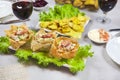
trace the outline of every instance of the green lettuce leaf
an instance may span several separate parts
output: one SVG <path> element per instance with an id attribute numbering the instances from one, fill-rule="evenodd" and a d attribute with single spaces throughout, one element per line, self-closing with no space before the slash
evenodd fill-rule
<path id="1" fill-rule="evenodd" d="M 84 58 L 86 58 L 90 56 L 91 58 L 93 56 L 93 52 L 91 51 L 90 51 L 92 47 L 91 45 L 87 45 L 83 46 L 80 46 L 77 52 L 77 55 L 74 57 L 77 59 L 79 59 L 79 57 Z"/>
<path id="2" fill-rule="evenodd" d="M 78 16 L 79 13 L 82 17 L 83 15 L 84 17 L 85 13 L 79 11 L 79 9 L 74 7 L 70 4 L 64 4 L 63 6 L 57 5 L 54 6 L 54 8 L 50 8 L 49 11 L 50 12 L 42 12 L 39 14 L 40 20 L 41 21 L 49 21 L 58 20 L 66 18 L 70 18 L 74 16 Z"/>
<path id="3" fill-rule="evenodd" d="M 85 66 L 86 58 L 88 57 L 92 57 L 93 56 L 93 52 L 91 50 L 92 46 L 90 45 L 86 45 L 84 46 L 80 46 L 77 52 L 75 57 L 73 58 L 68 60 L 66 64 L 68 64 L 70 67 L 70 71 L 74 73 L 80 71 L 84 70 Z"/>
<path id="4" fill-rule="evenodd" d="M 33 54 L 32 50 L 19 49 L 17 50 L 16 51 L 15 56 L 16 56 L 20 59 L 18 60 L 26 61 L 24 62 L 28 61 L 30 56 L 32 56 L 32 52 Z"/>
<path id="5" fill-rule="evenodd" d="M 42 64 L 43 66 L 47 66 L 51 63 L 57 65 L 58 66 L 62 66 L 64 63 L 65 62 L 61 60 L 56 58 L 53 58 L 48 55 L 50 53 L 42 52 L 37 52 L 33 54 L 32 58 L 37 60 L 39 65 Z"/>
<path id="6" fill-rule="evenodd" d="M 78 60 L 74 58 L 69 60 L 68 60 L 67 64 L 70 66 L 70 70 L 72 73 L 76 73 L 76 72 L 84 70 L 85 66 L 85 61 L 82 59 L 81 58 Z"/>
<path id="7" fill-rule="evenodd" d="M 59 67 L 65 65 L 63 64 L 67 64 L 68 65 L 70 70 L 72 73 L 76 73 L 76 72 L 84 70 L 85 66 L 86 59 L 84 59 L 90 56 L 91 58 L 93 56 L 93 52 L 89 50 L 91 50 L 91 45 L 87 45 L 85 46 L 78 47 L 80 48 L 78 50 L 75 57 L 71 59 L 59 59 L 51 57 L 48 55 L 49 53 L 42 52 L 38 52 L 33 54 L 32 58 L 36 59 L 38 62 L 38 64 L 45 66 L 47 66 L 51 63 L 56 65 L 59 66 Z"/>
<path id="8" fill-rule="evenodd" d="M 53 64 L 59 67 L 65 65 L 63 64 L 67 64 L 68 65 L 70 70 L 72 73 L 76 73 L 76 72 L 84 70 L 85 66 L 85 61 L 87 60 L 84 60 L 88 57 L 92 57 L 93 56 L 93 52 L 89 50 L 91 50 L 91 45 L 87 45 L 85 46 L 80 46 L 77 52 L 75 57 L 71 59 L 60 59 L 49 56 L 49 53 L 45 52 L 33 52 L 30 50 L 25 50 L 21 49 L 17 50 L 15 55 L 20 59 L 26 61 L 30 60 L 29 59 L 29 57 L 30 57 L 36 60 L 37 62 L 37 64 L 45 66 L 47 66 L 52 63 Z"/>
<path id="9" fill-rule="evenodd" d="M 10 44 L 9 39 L 8 37 L 0 37 L 0 53 L 8 53 L 9 52 L 9 48 Z"/>
<path id="10" fill-rule="evenodd" d="M 93 52 L 91 50 L 92 46 L 90 45 L 86 45 L 84 46 L 80 46 L 77 52 L 75 57 L 71 59 L 60 59 L 49 56 L 49 53 L 45 52 L 34 52 L 31 50 L 20 49 L 16 50 L 15 55 L 16 56 L 20 59 L 19 60 L 26 62 L 27 62 L 32 59 L 36 59 L 34 60 L 40 65 L 47 66 L 52 63 L 53 64 L 59 67 L 62 66 L 64 66 L 66 64 L 68 65 L 70 70 L 72 73 L 76 73 L 76 72 L 84 70 L 85 66 L 86 59 L 87 57 L 91 57 L 93 56 Z M 6 37 L 0 37 L 0 52 L 8 52 L 8 47 L 10 46 L 9 39 Z"/>

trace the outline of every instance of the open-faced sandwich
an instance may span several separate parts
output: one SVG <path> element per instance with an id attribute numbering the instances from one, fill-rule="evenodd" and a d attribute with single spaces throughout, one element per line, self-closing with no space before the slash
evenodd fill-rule
<path id="1" fill-rule="evenodd" d="M 56 37 L 57 36 L 55 32 L 47 32 L 43 29 L 39 29 L 41 30 L 37 32 L 33 38 L 31 44 L 31 49 L 34 51 L 49 51 L 50 48 L 53 42 L 53 41 Z"/>
<path id="2" fill-rule="evenodd" d="M 79 45 L 77 41 L 78 40 L 72 39 L 74 38 L 63 37 L 59 37 L 55 39 L 51 47 L 50 51 L 50 55 L 57 58 L 61 58 L 68 59 L 73 58 L 76 54 L 77 51 L 79 47 Z"/>
<path id="3" fill-rule="evenodd" d="M 18 49 L 19 48 L 30 40 L 31 40 L 31 39 L 33 35 L 34 34 L 32 30 L 28 29 L 28 27 L 24 24 L 23 24 L 19 26 L 13 25 L 11 25 L 11 29 L 9 30 L 4 31 L 6 32 L 7 37 L 9 37 L 10 43 L 10 45 L 13 47 L 11 48 Z"/>

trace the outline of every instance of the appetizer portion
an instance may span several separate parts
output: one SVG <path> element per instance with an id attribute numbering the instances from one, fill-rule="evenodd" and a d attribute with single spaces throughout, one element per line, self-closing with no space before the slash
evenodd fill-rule
<path id="1" fill-rule="evenodd" d="M 60 33 L 76 38 L 81 38 L 81 36 L 84 31 L 84 29 L 90 18 L 89 17 L 85 15 L 85 13 L 79 11 L 79 9 L 74 7 L 73 6 L 69 4 L 66 4 L 62 6 L 58 5 L 54 6 L 54 8 L 49 8 L 51 9 L 47 12 L 41 12 L 40 15 L 40 23 L 39 27 L 42 28 L 43 28 L 53 31 L 58 31 Z"/>
<path id="2" fill-rule="evenodd" d="M 108 42 L 108 41 L 110 38 L 110 36 L 108 32 L 103 29 L 95 29 L 88 32 L 88 34 L 89 39 L 90 39 L 95 42 L 98 43 L 104 43 Z"/>
<path id="3" fill-rule="evenodd" d="M 77 41 L 78 40 L 76 40 L 72 38 L 63 37 L 59 37 L 55 39 L 51 47 L 50 51 L 50 55 L 57 58 L 61 58 L 68 59 L 73 58 L 76 54 L 77 51 L 79 47 L 79 45 Z"/>
<path id="4" fill-rule="evenodd" d="M 49 3 L 45 0 L 36 0 L 33 2 L 33 6 L 36 7 L 43 7 L 47 5 Z"/>
<path id="5" fill-rule="evenodd" d="M 19 48 L 30 40 L 31 40 L 31 39 L 33 35 L 34 34 L 32 30 L 28 29 L 28 27 L 24 24 L 19 26 L 13 25 L 11 25 L 11 29 L 9 30 L 4 31 L 6 32 L 6 36 L 9 37 L 10 43 L 10 45 L 13 47 L 11 48 L 18 49 Z"/>
<path id="6" fill-rule="evenodd" d="M 88 8 L 86 9 L 93 10 L 98 10 L 99 6 L 98 4 L 98 0 L 55 0 L 56 3 L 61 4 L 72 4 L 72 5 L 81 9 Z"/>
<path id="7" fill-rule="evenodd" d="M 109 36 L 108 32 L 107 32 L 103 29 L 99 29 L 98 31 L 100 35 L 100 39 L 101 41 L 105 41 L 105 42 L 109 40 L 110 36 Z"/>
<path id="8" fill-rule="evenodd" d="M 39 29 L 41 30 L 37 32 L 33 38 L 31 44 L 31 49 L 34 51 L 49 51 L 50 48 L 52 44 L 54 39 L 55 39 L 57 35 L 53 32 L 45 32 L 45 30 L 43 29 Z"/>
<path id="9" fill-rule="evenodd" d="M 76 38 L 80 38 L 82 33 L 83 31 L 84 33 L 84 26 L 86 22 L 88 19 L 88 18 L 84 16 L 79 15 L 76 17 L 72 17 L 68 19 L 57 20 L 51 21 L 47 21 L 43 22 L 45 21 L 40 22 L 40 26 L 41 28 L 45 28 L 53 31 L 57 31 L 63 34 Z"/>
<path id="10" fill-rule="evenodd" d="M 71 37 L 59 34 L 56 32 L 50 32 L 45 29 L 41 28 L 39 31 L 34 34 L 34 33 L 31 29 L 30 31 L 26 25 L 15 26 L 17 25 L 12 25 L 10 30 L 6 30 L 6 36 L 2 37 L 0 37 L 0 53 L 9 53 L 10 51 L 10 47 L 12 46 L 12 48 L 11 49 L 14 50 L 15 54 L 14 55 L 18 57 L 19 61 L 26 62 L 28 62 L 32 60 L 37 61 L 35 62 L 39 65 L 47 66 L 52 63 L 53 64 L 59 67 L 63 66 L 69 68 L 70 71 L 74 73 L 79 72 L 77 71 L 82 71 L 85 67 L 86 59 L 87 57 L 91 57 L 93 56 L 93 52 L 91 50 L 92 45 L 87 45 L 83 46 L 79 45 L 78 40 Z"/>

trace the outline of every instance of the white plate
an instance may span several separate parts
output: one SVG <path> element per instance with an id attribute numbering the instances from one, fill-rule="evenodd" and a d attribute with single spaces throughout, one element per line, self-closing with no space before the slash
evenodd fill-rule
<path id="1" fill-rule="evenodd" d="M 114 61 L 118 64 L 120 65 L 120 37 L 115 37 L 117 38 L 114 38 L 108 41 L 107 46 L 106 44 L 106 49 L 107 53 L 113 61 Z"/>
<path id="2" fill-rule="evenodd" d="M 8 1 L 0 1 L 0 18 L 3 18 L 11 14 L 12 14 L 12 3 Z"/>
<path id="3" fill-rule="evenodd" d="M 88 33 L 88 38 L 94 42 L 97 43 L 107 43 L 109 41 L 106 41 L 100 40 L 100 35 L 98 30 L 100 29 L 92 29 L 94 30 L 90 30 Z M 109 40 L 110 38 L 110 34 L 107 32 L 109 36 Z"/>

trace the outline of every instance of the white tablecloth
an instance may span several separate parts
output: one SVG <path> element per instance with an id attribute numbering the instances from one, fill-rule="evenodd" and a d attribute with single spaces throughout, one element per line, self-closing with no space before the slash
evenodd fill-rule
<path id="1" fill-rule="evenodd" d="M 85 31 L 83 34 L 83 38 L 80 41 L 81 45 L 88 44 L 92 44 L 92 49 L 94 52 L 94 56 L 92 58 L 88 58 L 84 71 L 78 72 L 78 73 L 74 75 L 69 72 L 66 68 L 58 68 L 54 66 L 50 66 L 46 68 L 43 68 L 36 65 L 30 65 L 26 67 L 29 73 L 29 80 L 120 80 L 120 67 L 116 63 L 112 61 L 110 57 L 107 55 L 105 47 L 105 43 L 104 45 L 100 45 L 92 43 L 88 38 L 85 38 L 86 35 L 89 30 L 96 28 L 103 28 L 107 30 L 109 30 L 111 28 L 120 28 L 120 0 L 118 0 L 118 2 L 115 8 L 108 13 L 107 16 L 108 17 L 111 19 L 111 23 L 109 24 L 102 24 L 95 21 L 96 17 L 101 16 L 102 16 L 102 13 L 100 9 L 98 12 L 91 12 L 87 10 L 81 10 L 83 11 L 89 16 L 91 17 L 91 22 L 86 26 Z M 0 55 L 0 66 L 12 64 L 17 63 L 19 63 L 16 57 L 12 55 Z M 40 13 L 36 11 L 33 11 L 33 13 L 31 17 L 30 18 L 31 20 L 26 24 L 33 26 L 31 27 L 35 27 L 38 22 L 39 18 L 38 14 Z M 10 28 L 10 24 L 8 25 L 0 25 L 0 36 L 4 36 L 4 30 L 8 29 Z M 49 6 L 51 6 L 51 7 L 55 4 L 54 1 L 55 0 L 46 0 L 49 2 Z M 16 24 L 20 24 L 22 23 L 18 23 Z"/>

